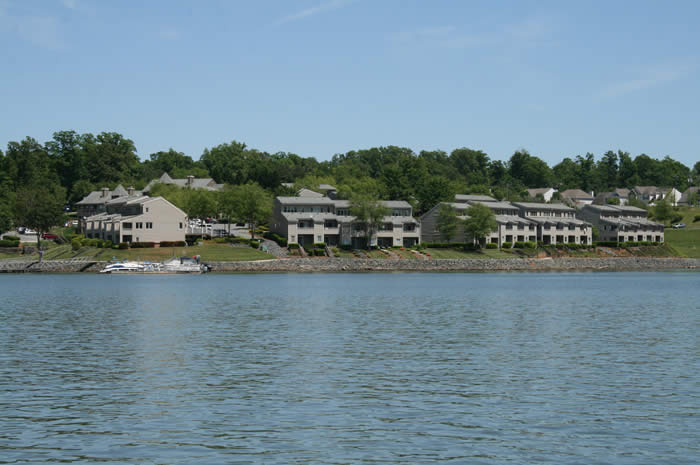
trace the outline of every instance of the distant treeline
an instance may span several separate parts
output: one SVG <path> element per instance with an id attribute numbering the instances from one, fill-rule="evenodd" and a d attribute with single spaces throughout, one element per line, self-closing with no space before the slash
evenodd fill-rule
<path id="1" fill-rule="evenodd" d="M 74 203 L 91 191 L 105 186 L 113 188 L 118 184 L 140 188 L 166 171 L 174 178 L 183 178 L 190 174 L 196 177 L 212 177 L 217 183 L 236 184 L 256 183 L 274 194 L 285 193 L 279 183 L 288 182 L 311 187 L 326 183 L 336 186 L 341 197 L 349 197 L 355 192 L 371 194 L 384 199 L 404 199 L 413 203 L 419 214 L 441 201 L 452 199 L 455 193 L 489 193 L 495 197 L 514 200 L 523 198 L 525 189 L 533 187 L 579 188 L 585 191 L 601 192 L 617 187 L 632 187 L 636 185 L 674 186 L 680 190 L 700 183 L 700 161 L 691 168 L 667 156 L 659 160 L 642 153 L 634 157 L 625 151 L 608 151 L 597 158 L 591 153 L 565 158 L 553 167 L 525 150 L 516 151 L 508 161 L 493 160 L 483 151 L 460 147 L 449 153 L 442 151 L 422 151 L 417 153 L 408 148 L 392 146 L 371 148 L 334 155 L 331 160 L 319 162 L 314 158 L 283 152 L 269 153 L 249 148 L 243 143 L 234 141 L 206 149 L 196 161 L 190 156 L 172 149 L 151 154 L 146 160 L 140 161 L 133 141 L 118 133 L 80 134 L 73 131 L 60 131 L 44 144 L 30 137 L 18 142 L 10 142 L 4 152 L 0 151 L 0 215 L 14 192 L 31 185 L 54 185 L 64 192 L 68 202 Z"/>

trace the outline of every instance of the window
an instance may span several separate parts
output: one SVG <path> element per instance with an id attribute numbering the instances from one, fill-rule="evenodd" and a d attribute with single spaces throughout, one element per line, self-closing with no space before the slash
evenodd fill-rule
<path id="1" fill-rule="evenodd" d="M 143 229 L 143 223 L 141 222 L 136 222 L 135 225 L 136 229 Z"/>
<path id="2" fill-rule="evenodd" d="M 183 224 L 181 221 L 179 224 L 179 229 L 183 229 Z"/>
<path id="3" fill-rule="evenodd" d="M 145 207 L 145 212 L 149 212 L 149 207 Z"/>
<path id="4" fill-rule="evenodd" d="M 152 229 L 153 227 L 153 223 L 151 222 L 146 222 L 146 229 Z"/>
<path id="5" fill-rule="evenodd" d="M 127 222 L 123 223 L 123 229 L 132 229 L 132 223 L 130 222 Z M 91 226 L 92 228 L 92 223 Z"/>
<path id="6" fill-rule="evenodd" d="M 319 243 L 323 242 L 322 237 L 323 236 L 317 235 L 317 243 Z"/>

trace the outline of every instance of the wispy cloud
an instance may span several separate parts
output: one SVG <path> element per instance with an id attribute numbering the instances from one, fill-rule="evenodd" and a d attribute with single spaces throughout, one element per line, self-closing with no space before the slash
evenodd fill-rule
<path id="1" fill-rule="evenodd" d="M 346 6 L 354 0 L 327 0 L 317 5 L 294 13 L 279 19 L 272 24 L 277 26 L 305 19 L 318 14 L 338 9 Z"/>
<path id="2" fill-rule="evenodd" d="M 670 66 L 656 67 L 643 71 L 639 72 L 637 77 L 625 80 L 621 80 L 608 86 L 598 93 L 597 97 L 606 99 L 620 97 L 632 93 L 645 90 L 681 79 L 688 75 L 691 67 L 687 65 L 672 65 Z"/>
<path id="3" fill-rule="evenodd" d="M 77 0 L 62 0 L 63 6 L 66 8 L 73 10 L 77 8 Z"/>

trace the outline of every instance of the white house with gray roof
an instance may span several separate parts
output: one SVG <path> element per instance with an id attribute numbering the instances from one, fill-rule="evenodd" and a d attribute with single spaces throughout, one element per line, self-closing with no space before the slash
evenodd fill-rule
<path id="1" fill-rule="evenodd" d="M 311 245 L 315 243 L 325 243 L 330 246 L 350 246 L 356 248 L 364 247 L 366 241 L 364 225 L 356 221 L 355 217 L 350 214 L 350 201 L 333 199 L 325 196 L 320 197 L 307 195 L 295 197 L 283 196 L 276 197 L 269 230 L 287 238 L 289 244 Z M 386 247 L 399 246 L 410 247 L 420 242 L 420 224 L 412 215 L 412 206 L 406 201 L 379 201 L 389 210 L 390 215 L 385 216 L 377 231 L 373 235 L 372 246 Z"/>
<path id="2" fill-rule="evenodd" d="M 579 218 L 591 223 L 597 227 L 601 241 L 615 241 L 620 242 L 637 241 L 664 242 L 664 225 L 647 219 L 648 212 L 643 209 L 627 205 L 623 206 L 609 205 L 585 205 L 578 213 Z"/>
<path id="3" fill-rule="evenodd" d="M 549 204 L 525 202 L 513 202 L 513 205 L 519 209 L 519 216 L 536 223 L 536 239 L 544 244 L 592 244 L 592 226 L 587 222 L 577 218 L 575 209 L 562 204 Z"/>
<path id="4" fill-rule="evenodd" d="M 108 240 L 114 243 L 127 242 L 153 242 L 157 244 L 164 241 L 171 242 L 185 240 L 187 216 L 183 211 L 162 197 L 149 197 L 145 196 L 133 197 L 122 196 L 108 202 L 105 211 L 82 219 L 82 227 L 86 237 Z"/>

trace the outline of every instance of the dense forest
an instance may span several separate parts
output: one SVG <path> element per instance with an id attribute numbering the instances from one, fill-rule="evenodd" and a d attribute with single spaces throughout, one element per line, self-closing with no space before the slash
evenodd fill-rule
<path id="1" fill-rule="evenodd" d="M 30 186 L 42 186 L 67 203 L 74 204 L 89 192 L 105 186 L 113 188 L 118 184 L 140 188 L 166 171 L 175 179 L 190 175 L 213 178 L 216 182 L 237 185 L 257 183 L 271 194 L 288 193 L 279 183 L 288 182 L 311 187 L 326 183 L 337 186 L 341 198 L 349 198 L 355 193 L 370 194 L 382 199 L 404 199 L 412 203 L 419 215 L 440 201 L 452 199 L 455 193 L 488 193 L 500 199 L 517 200 L 524 198 L 526 188 L 552 186 L 561 190 L 573 188 L 596 192 L 639 185 L 674 186 L 683 192 L 689 185 L 700 185 L 700 161 L 691 168 L 667 156 L 659 160 L 643 153 L 635 156 L 621 150 L 605 152 L 598 159 L 591 153 L 568 157 L 551 167 L 543 160 L 525 150 L 517 150 L 507 161 L 495 160 L 481 150 L 458 148 L 449 153 L 442 151 L 422 151 L 417 153 L 409 148 L 392 146 L 363 149 L 335 155 L 328 162 L 284 152 L 269 153 L 250 148 L 236 141 L 205 149 L 198 160 L 172 149 L 151 154 L 144 161 L 139 158 L 133 141 L 118 133 L 80 134 L 74 131 L 60 131 L 44 144 L 29 136 L 18 142 L 10 142 L 4 152 L 0 149 L 0 217 L 11 218 L 15 215 L 17 193 Z"/>

